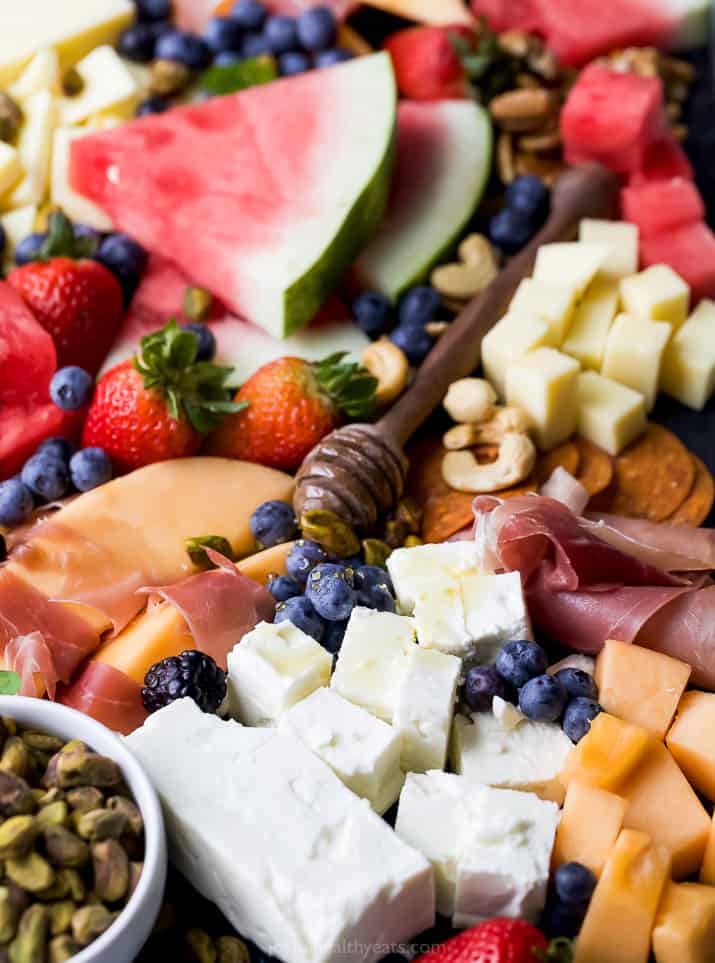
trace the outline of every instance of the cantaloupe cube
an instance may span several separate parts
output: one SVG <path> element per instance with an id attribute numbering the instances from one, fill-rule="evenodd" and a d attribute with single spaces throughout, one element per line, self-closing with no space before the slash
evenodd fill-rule
<path id="1" fill-rule="evenodd" d="M 579 296 L 583 293 L 604 264 L 610 251 L 609 245 L 605 243 L 560 242 L 542 245 L 538 250 L 533 273 L 534 280 L 557 285 L 567 283 L 575 287 Z"/>
<path id="2" fill-rule="evenodd" d="M 601 375 L 593 371 L 584 371 L 578 377 L 578 433 L 613 456 L 618 455 L 628 444 L 645 431 L 647 422 L 645 400 L 642 394 Z"/>
<path id="3" fill-rule="evenodd" d="M 609 331 L 617 312 L 619 294 L 617 282 L 606 277 L 597 276 L 589 287 L 575 310 L 569 333 L 562 346 L 563 351 L 576 359 L 585 368 L 600 371 Z"/>
<path id="4" fill-rule="evenodd" d="M 622 304 L 626 312 L 641 319 L 668 322 L 675 331 L 682 325 L 687 317 L 690 294 L 688 285 L 672 268 L 665 264 L 656 264 L 637 274 L 622 280 L 620 287 Z"/>
<path id="5" fill-rule="evenodd" d="M 715 887 L 715 816 L 711 824 L 710 831 L 700 871 L 700 878 L 701 882 Z"/>
<path id="6" fill-rule="evenodd" d="M 671 753 L 695 789 L 712 801 L 715 801 L 715 694 L 696 691 L 691 691 L 684 694 L 677 708 L 677 716 L 668 733 L 666 742 Z"/>
<path id="7" fill-rule="evenodd" d="M 670 871 L 670 854 L 666 848 L 655 843 L 644 833 L 631 830 L 622 830 L 596 887 L 582 928 L 576 942 L 574 963 L 647 963 L 651 945 L 651 936 L 658 905 Z"/>
<path id="8" fill-rule="evenodd" d="M 93 657 L 97 661 L 111 665 L 123 672 L 143 686 L 145 676 L 151 666 L 165 658 L 178 655 L 188 649 L 194 649 L 196 645 L 181 614 L 171 603 L 161 603 L 143 611 L 115 638 L 104 645 Z"/>
<path id="9" fill-rule="evenodd" d="M 481 350 L 484 374 L 503 400 L 506 394 L 506 373 L 509 365 L 530 351 L 551 343 L 548 323 L 535 315 L 508 314 L 499 321 L 494 326 L 483 338 Z"/>
<path id="10" fill-rule="evenodd" d="M 707 812 L 665 745 L 651 736 L 651 745 L 645 757 L 626 780 L 619 787 L 617 792 L 628 800 L 623 826 L 647 833 L 656 842 L 668 847 L 673 857 L 672 873 L 674 879 L 682 879 L 699 871 L 712 826 Z"/>
<path id="11" fill-rule="evenodd" d="M 595 677 L 599 692 L 599 702 L 606 711 L 627 722 L 644 727 L 664 739 L 689 679 L 692 670 L 689 664 L 638 645 L 614 640 L 607 640 L 597 659 Z"/>
<path id="12" fill-rule="evenodd" d="M 698 306 L 691 316 L 673 337 L 666 349 L 661 370 L 661 388 L 668 394 L 695 410 L 702 410 L 715 390 L 715 301 L 704 299 Z"/>
<path id="13" fill-rule="evenodd" d="M 612 793 L 593 787 L 574 779 L 570 783 L 566 795 L 554 847 L 553 864 L 555 868 L 567 862 L 576 861 L 590 868 L 596 876 L 600 876 L 621 830 L 626 806 L 624 799 Z"/>
<path id="14" fill-rule="evenodd" d="M 715 888 L 694 883 L 677 884 L 670 882 L 665 886 L 657 914 L 652 938 L 653 952 L 657 963 L 711 963 L 715 958 Z"/>
<path id="15" fill-rule="evenodd" d="M 608 254 L 599 271 L 600 276 L 617 279 L 636 273 L 638 269 L 638 229 L 635 224 L 598 219 L 583 219 L 579 226 L 579 240 L 588 243 L 607 243 L 609 250 Z"/>
<path id="16" fill-rule="evenodd" d="M 506 398 L 508 404 L 522 409 L 526 415 L 537 444 L 541 450 L 547 451 L 565 441 L 576 429 L 578 414 L 578 377 L 580 369 L 578 362 L 553 348 L 543 347 L 526 354 L 508 368 L 506 382 Z"/>
<path id="17" fill-rule="evenodd" d="M 561 775 L 562 782 L 568 787 L 572 780 L 579 780 L 593 787 L 618 792 L 620 786 L 645 757 L 650 745 L 649 733 L 642 728 L 625 722 L 603 711 L 593 720 L 589 731 L 576 746 L 568 758 Z"/>
<path id="18" fill-rule="evenodd" d="M 546 321 L 549 329 L 548 345 L 559 348 L 567 334 L 572 320 L 574 309 L 580 293 L 577 287 L 569 282 L 568 278 L 564 274 L 559 283 L 550 283 L 532 278 L 526 278 L 520 283 L 509 307 L 509 314 L 519 314 L 539 317 Z"/>
<path id="19" fill-rule="evenodd" d="M 629 314 L 619 314 L 612 323 L 605 345 L 601 372 L 604 376 L 643 394 L 648 412 L 654 407 L 657 395 L 664 353 L 672 332 L 670 324 L 638 318 Z"/>

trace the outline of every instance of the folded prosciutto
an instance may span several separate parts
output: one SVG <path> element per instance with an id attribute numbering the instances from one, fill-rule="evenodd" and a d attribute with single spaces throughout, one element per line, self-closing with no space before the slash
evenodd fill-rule
<path id="1" fill-rule="evenodd" d="M 148 715 L 143 705 L 140 685 L 124 673 L 110 665 L 92 660 L 87 662 L 70 687 L 62 687 L 57 695 L 59 702 L 92 717 L 114 731 L 127 735 L 143 724 Z"/>

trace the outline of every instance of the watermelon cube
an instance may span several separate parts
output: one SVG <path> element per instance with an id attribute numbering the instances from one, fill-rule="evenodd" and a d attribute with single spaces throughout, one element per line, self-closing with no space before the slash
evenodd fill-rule
<path id="1" fill-rule="evenodd" d="M 656 264 L 667 264 L 691 287 L 691 303 L 696 303 L 704 297 L 715 298 L 715 235 L 703 221 L 681 227 L 674 231 L 648 238 L 643 238 L 641 242 L 641 260 L 644 268 Z"/>
<path id="2" fill-rule="evenodd" d="M 669 134 L 651 144 L 646 151 L 642 168 L 630 175 L 629 184 L 639 184 L 652 181 L 660 181 L 678 177 L 694 180 L 694 173 L 693 168 L 685 152 L 679 143 Z"/>
<path id="3" fill-rule="evenodd" d="M 585 69 L 572 89 L 561 114 L 561 124 L 567 162 L 574 164 L 597 160 L 618 173 L 628 173 L 642 169 L 649 146 L 661 137 L 666 126 L 661 81 L 657 78 L 617 72 L 605 66 L 594 64 Z"/>
<path id="4" fill-rule="evenodd" d="M 704 219 L 705 213 L 704 204 L 697 188 L 692 181 L 678 176 L 669 180 L 648 182 L 641 184 L 632 184 L 622 189 L 621 196 L 622 215 L 625 219 L 638 226 L 641 237 L 652 237 Z"/>
<path id="5" fill-rule="evenodd" d="M 52 436 L 60 436 L 75 440 L 80 432 L 85 410 L 64 412 L 48 399 L 44 401 L 37 400 L 22 404 L 0 406 L 0 479 L 5 479 L 19 472 L 25 462 L 45 438 Z"/>
<path id="6" fill-rule="evenodd" d="M 4 406 L 27 402 L 40 398 L 47 401 L 50 380 L 57 367 L 56 351 L 52 338 L 36 319 L 14 288 L 6 282 L 0 282 L 0 404 Z"/>

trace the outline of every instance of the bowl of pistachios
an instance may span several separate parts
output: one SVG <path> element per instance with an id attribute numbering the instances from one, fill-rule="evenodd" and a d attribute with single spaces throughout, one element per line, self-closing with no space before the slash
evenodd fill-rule
<path id="1" fill-rule="evenodd" d="M 72 709 L 45 700 L 15 696 L 0 697 L 0 963 L 131 963 L 153 929 L 163 898 L 167 864 L 166 842 L 161 807 L 147 775 L 119 738 L 102 725 Z"/>

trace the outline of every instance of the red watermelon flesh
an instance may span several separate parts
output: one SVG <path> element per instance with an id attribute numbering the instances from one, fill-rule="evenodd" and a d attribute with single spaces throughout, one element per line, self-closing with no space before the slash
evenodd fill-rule
<path id="1" fill-rule="evenodd" d="M 642 168 L 630 176 L 629 183 L 638 184 L 646 182 L 666 180 L 676 177 L 680 177 L 694 180 L 694 172 L 691 164 L 683 149 L 670 134 L 649 145 L 646 151 Z"/>
<path id="2" fill-rule="evenodd" d="M 69 412 L 63 411 L 48 400 L 42 401 L 38 400 L 20 404 L 0 406 L 0 479 L 5 479 L 17 473 L 25 462 L 45 438 L 52 436 L 59 436 L 77 439 L 86 410 Z"/>
<path id="3" fill-rule="evenodd" d="M 5 282 L 0 282 L 0 403 L 7 405 L 23 404 L 33 402 L 37 399 L 47 400 L 50 380 L 57 367 L 56 351 L 51 337 L 39 323 L 14 288 Z"/>
<path id="4" fill-rule="evenodd" d="M 621 196 L 622 215 L 625 219 L 638 226 L 641 238 L 655 236 L 704 219 L 705 209 L 701 196 L 692 181 L 679 177 L 668 180 L 647 182 L 639 185 L 632 184 L 622 189 Z"/>
<path id="5" fill-rule="evenodd" d="M 667 264 L 688 283 L 691 289 L 691 297 L 693 304 L 703 298 L 715 298 L 715 235 L 705 223 L 699 221 L 655 237 L 641 239 L 640 254 L 643 267 L 647 267 L 657 264 Z"/>

